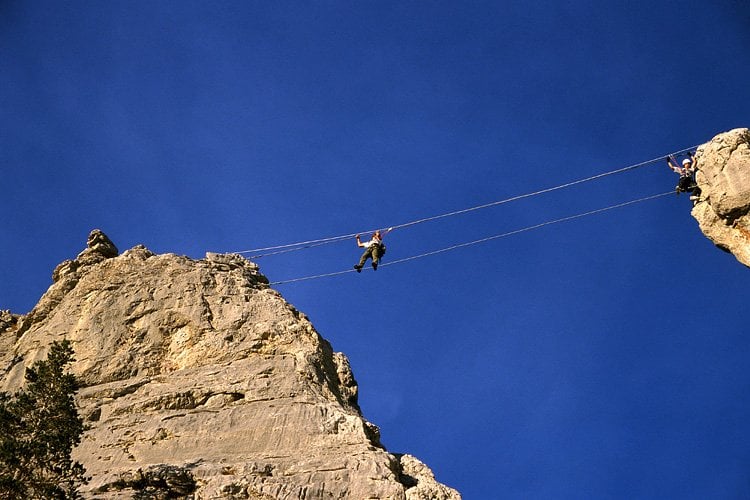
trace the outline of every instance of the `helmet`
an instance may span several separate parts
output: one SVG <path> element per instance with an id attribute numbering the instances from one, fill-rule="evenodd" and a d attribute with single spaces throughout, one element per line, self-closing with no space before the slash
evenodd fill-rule
<path id="1" fill-rule="evenodd" d="M 693 162 L 689 159 L 686 159 L 682 160 L 682 166 L 689 165 Z"/>

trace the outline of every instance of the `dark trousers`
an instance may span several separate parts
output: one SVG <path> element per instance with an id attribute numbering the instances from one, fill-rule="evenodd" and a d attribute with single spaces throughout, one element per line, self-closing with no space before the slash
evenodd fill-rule
<path id="1" fill-rule="evenodd" d="M 371 257 L 373 266 L 377 266 L 379 261 L 380 255 L 380 245 L 372 245 L 365 249 L 365 250 L 361 257 L 357 267 L 363 267 L 367 259 Z"/>
<path id="2" fill-rule="evenodd" d="M 681 176 L 675 191 L 679 192 L 685 192 L 692 193 L 698 195 L 700 194 L 700 190 L 699 190 L 695 181 L 692 176 Z M 693 193 L 697 190 L 697 193 Z"/>

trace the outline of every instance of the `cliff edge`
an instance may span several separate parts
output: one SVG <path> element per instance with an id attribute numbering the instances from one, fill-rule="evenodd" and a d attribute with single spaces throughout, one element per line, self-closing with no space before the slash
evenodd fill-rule
<path id="1" fill-rule="evenodd" d="M 712 140 L 698 148 L 696 152 L 697 171 L 696 181 L 701 190 L 700 199 L 692 209 L 692 215 L 697 221 L 702 232 L 721 249 L 731 253 L 744 265 L 750 267 L 750 131 L 746 128 L 739 128 L 715 136 Z"/>
<path id="2" fill-rule="evenodd" d="M 89 429 L 74 454 L 92 479 L 83 492 L 85 498 L 173 498 L 320 499 L 325 498 L 460 499 L 458 492 L 437 482 L 429 468 L 412 456 L 389 453 L 380 443 L 378 428 L 364 419 L 357 403 L 357 385 L 346 357 L 333 351 L 329 343 L 319 335 L 306 316 L 285 301 L 253 263 L 237 255 L 208 254 L 202 261 L 172 254 L 156 255 L 141 245 L 121 253 L 101 231 L 94 230 L 89 237 L 86 249 L 75 259 L 63 262 L 53 271 L 53 284 L 27 316 L 0 311 L 0 390 L 13 391 L 23 383 L 24 369 L 45 356 L 52 341 L 67 338 L 73 343 L 76 360 L 72 369 L 84 385 L 76 398 Z"/>

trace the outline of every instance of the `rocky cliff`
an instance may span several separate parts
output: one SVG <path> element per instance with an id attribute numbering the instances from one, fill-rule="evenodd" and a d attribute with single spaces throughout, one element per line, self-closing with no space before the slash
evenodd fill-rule
<path id="1" fill-rule="evenodd" d="M 720 248 L 731 253 L 743 264 L 750 267 L 750 130 L 741 128 L 717 135 L 712 140 L 698 148 L 696 154 L 697 171 L 696 181 L 701 190 L 700 200 L 695 204 L 692 213 L 704 234 Z"/>
<path id="2" fill-rule="evenodd" d="M 86 249 L 75 259 L 61 263 L 53 272 L 53 284 L 28 316 L 0 312 L 0 350 L 1 390 L 15 390 L 23 381 L 24 369 L 45 356 L 52 340 L 71 339 L 77 355 L 72 369 L 84 384 L 76 399 L 89 427 L 74 454 L 93 478 L 84 492 L 86 498 L 112 498 L 391 499 L 458 499 L 459 493 L 437 482 L 429 468 L 410 455 L 391 454 L 380 444 L 378 428 L 364 419 L 357 404 L 357 385 L 345 355 L 333 351 L 329 343 L 318 334 L 309 320 L 270 288 L 256 265 L 237 255 L 208 254 L 202 261 L 174 255 L 156 255 L 141 245 L 121 253 L 102 232 L 92 231 Z"/>

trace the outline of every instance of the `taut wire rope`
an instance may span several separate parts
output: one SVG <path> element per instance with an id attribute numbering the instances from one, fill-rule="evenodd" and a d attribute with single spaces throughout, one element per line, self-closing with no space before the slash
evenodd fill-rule
<path id="1" fill-rule="evenodd" d="M 669 195 L 674 195 L 674 190 L 662 193 L 644 197 L 621 203 L 561 218 L 551 220 L 522 228 L 468 242 L 458 244 L 432 251 L 391 261 L 380 265 L 381 268 L 406 262 L 450 251 L 461 248 L 479 244 L 493 240 L 504 238 L 541 228 L 547 226 L 577 219 L 597 214 L 619 208 L 663 197 Z M 354 268 L 345 270 L 280 281 L 272 282 L 268 285 L 278 285 L 329 277 L 355 272 Z"/>
<path id="2" fill-rule="evenodd" d="M 431 221 L 458 215 L 496 206 L 552 192 L 617 174 L 637 169 L 664 159 L 665 155 L 621 168 L 572 181 L 555 186 L 467 208 L 420 219 L 393 226 L 389 229 L 400 229 Z M 352 238 L 358 234 L 373 232 L 375 229 L 348 234 L 293 243 L 244 250 L 230 253 L 243 254 L 261 252 L 266 252 L 250 256 L 251 259 L 280 254 L 311 248 Z M 671 155 L 679 155 L 688 151 L 696 150 L 697 146 L 693 146 L 669 154 Z"/>

